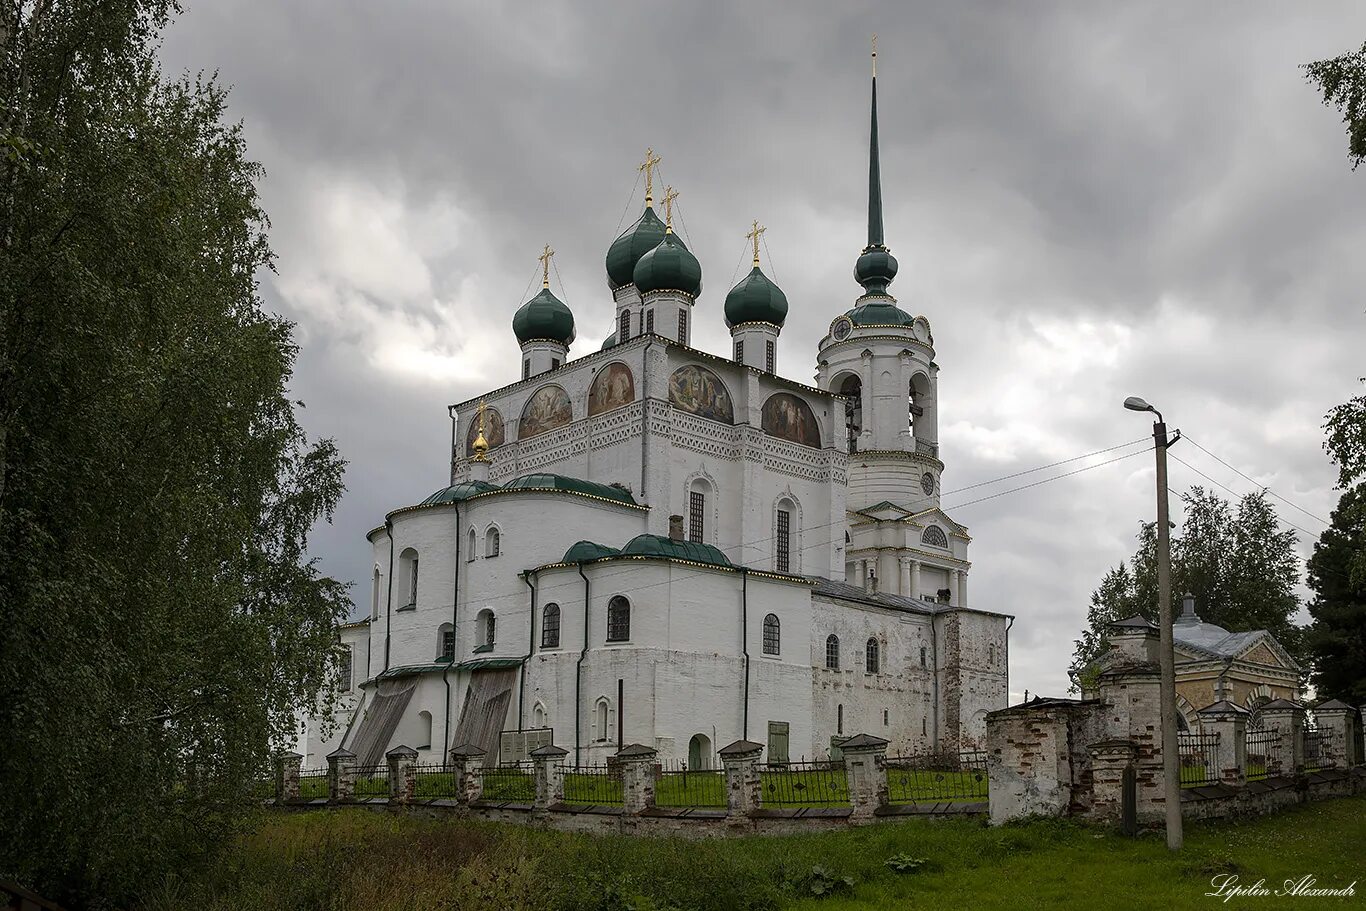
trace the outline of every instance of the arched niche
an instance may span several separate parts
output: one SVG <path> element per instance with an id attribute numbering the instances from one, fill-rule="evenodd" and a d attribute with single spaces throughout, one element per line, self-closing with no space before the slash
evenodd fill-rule
<path id="1" fill-rule="evenodd" d="M 821 438 L 820 429 L 813 411 L 805 400 L 791 393 L 781 392 L 769 397 L 762 408 L 762 429 L 766 434 L 813 448 L 821 448 Z"/>
<path id="2" fill-rule="evenodd" d="M 589 416 L 605 413 L 635 401 L 634 379 L 630 368 L 622 362 L 613 362 L 600 370 L 590 386 L 587 409 Z"/>
<path id="3" fill-rule="evenodd" d="M 698 365 L 686 365 L 674 371 L 669 380 L 669 398 L 672 405 L 682 411 L 726 423 L 733 423 L 734 415 L 731 397 L 723 382 L 711 371 Z"/>
<path id="4" fill-rule="evenodd" d="M 568 424 L 572 421 L 572 408 L 569 397 L 563 388 L 557 385 L 552 384 L 541 387 L 528 399 L 519 422 L 518 435 L 519 440 L 530 438 Z"/>
<path id="5" fill-rule="evenodd" d="M 487 407 L 484 412 L 484 434 L 490 450 L 500 447 L 505 443 L 505 427 L 503 418 L 496 408 Z M 472 417 L 466 438 L 466 456 L 473 456 L 473 447 L 474 441 L 478 434 L 479 420 L 477 414 Z"/>

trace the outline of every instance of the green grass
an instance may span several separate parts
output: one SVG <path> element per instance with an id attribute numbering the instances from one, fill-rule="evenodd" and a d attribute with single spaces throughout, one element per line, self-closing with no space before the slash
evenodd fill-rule
<path id="1" fill-rule="evenodd" d="M 301 799 L 327 798 L 329 794 L 329 781 L 326 775 L 321 776 L 301 775 L 299 779 L 299 795 Z"/>
<path id="2" fill-rule="evenodd" d="M 1169 853 L 1159 832 L 1128 839 L 1106 829 L 1046 819 L 989 829 L 980 819 L 911 820 L 809 835 L 696 840 L 569 834 L 495 823 L 348 810 L 287 814 L 262 811 L 231 853 L 197 878 L 159 884 L 138 911 L 233 911 L 245 907 L 263 911 L 389 911 L 512 908 L 534 911 L 713 911 L 872 911 L 876 909 L 1125 909 L 1359 907 L 1366 890 L 1366 796 L 1308 804 L 1248 822 L 1190 824 L 1183 852 Z M 1227 902 L 1207 897 L 1213 875 L 1236 872 L 1246 884 L 1263 877 L 1271 886 L 1312 873 L 1322 887 L 1358 882 L 1356 900 L 1257 898 Z M 816 889 L 835 893 L 817 899 Z"/>
<path id="3" fill-rule="evenodd" d="M 724 771 L 703 770 L 684 772 L 666 772 L 655 781 L 655 802 L 658 807 L 698 807 L 725 808 L 727 804 Z"/>
<path id="4" fill-rule="evenodd" d="M 952 800 L 957 801 L 986 801 L 988 796 L 988 777 L 985 771 L 976 770 L 954 771 L 915 770 L 890 768 L 886 770 L 890 803 L 929 803 Z"/>

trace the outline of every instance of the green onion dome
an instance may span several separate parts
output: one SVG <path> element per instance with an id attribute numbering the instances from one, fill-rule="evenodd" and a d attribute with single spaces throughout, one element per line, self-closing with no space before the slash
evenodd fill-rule
<path id="1" fill-rule="evenodd" d="M 641 218 L 612 243 L 607 253 L 605 262 L 609 287 L 614 291 L 633 282 L 633 270 L 638 261 L 664 239 L 665 227 L 651 207 L 647 206 Z"/>
<path id="2" fill-rule="evenodd" d="M 782 327 L 788 311 L 788 304 L 785 294 L 756 265 L 727 295 L 724 306 L 724 312 L 727 324 L 731 327 L 744 322 L 766 322 Z"/>
<path id="3" fill-rule="evenodd" d="M 540 292 L 520 308 L 514 316 L 512 323 L 513 330 L 521 344 L 533 340 L 552 340 L 568 345 L 576 338 L 573 314 L 566 305 L 553 295 L 549 288 L 543 288 Z"/>
<path id="4" fill-rule="evenodd" d="M 614 347 L 618 344 L 617 335 L 614 333 L 608 336 L 603 342 L 599 350 L 604 351 Z"/>
<path id="5" fill-rule="evenodd" d="M 859 284 L 863 285 L 866 294 L 886 294 L 888 286 L 896 276 L 898 269 L 897 260 L 885 246 L 878 245 L 866 248 L 858 258 L 854 270 L 854 277 Z"/>
<path id="6" fill-rule="evenodd" d="M 680 291 L 696 298 L 702 290 L 702 274 L 700 264 L 678 236 L 671 231 L 667 231 L 659 244 L 639 258 L 633 270 L 633 281 L 642 294 L 652 291 Z"/>
<path id="7" fill-rule="evenodd" d="M 914 317 L 902 310 L 889 298 L 876 298 L 858 305 L 846 313 L 856 326 L 878 325 L 883 326 L 910 326 L 914 321 Z"/>

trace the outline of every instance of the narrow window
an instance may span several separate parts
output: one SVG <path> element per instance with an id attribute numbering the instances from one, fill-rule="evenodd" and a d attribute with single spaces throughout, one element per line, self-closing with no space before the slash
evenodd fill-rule
<path id="1" fill-rule="evenodd" d="M 738 363 L 743 363 L 744 357 L 744 344 L 743 340 L 736 340 L 734 344 L 734 360 Z"/>
<path id="2" fill-rule="evenodd" d="M 443 624 L 439 632 L 439 659 L 449 661 L 454 659 L 455 641 L 455 636 L 454 631 L 450 624 Z"/>
<path id="3" fill-rule="evenodd" d="M 604 741 L 608 740 L 608 717 L 609 707 L 606 699 L 600 699 L 596 705 L 597 737 L 597 741 Z"/>
<path id="4" fill-rule="evenodd" d="M 432 737 L 432 716 L 430 712 L 424 711 L 419 712 L 419 732 L 418 737 L 419 743 L 416 749 L 430 749 Z"/>
<path id="5" fill-rule="evenodd" d="M 839 704 L 837 707 L 837 735 L 843 735 L 844 729 L 844 718 L 843 705 Z"/>
<path id="6" fill-rule="evenodd" d="M 474 529 L 470 529 L 468 536 L 468 543 L 467 552 L 468 550 L 467 560 L 473 562 L 477 556 L 477 536 Z"/>
<path id="7" fill-rule="evenodd" d="M 476 617 L 476 652 L 482 652 L 491 650 L 495 644 L 496 626 L 495 616 L 490 609 L 482 609 Z"/>
<path id="8" fill-rule="evenodd" d="M 408 603 L 415 605 L 417 601 L 419 560 L 415 556 L 411 562 L 410 589 Z"/>
<path id="9" fill-rule="evenodd" d="M 838 670 L 840 666 L 840 657 L 839 640 L 836 635 L 832 634 L 827 637 L 826 644 L 826 669 Z"/>
<path id="10" fill-rule="evenodd" d="M 700 491 L 690 491 L 689 541 L 704 543 L 705 519 L 705 494 Z"/>
<path id="11" fill-rule="evenodd" d="M 560 360 L 557 358 L 551 358 L 551 366 L 552 370 L 559 368 L 561 364 Z"/>
<path id="12" fill-rule="evenodd" d="M 776 569 L 780 572 L 788 572 L 790 568 L 790 512 L 780 508 L 777 512 L 776 559 Z"/>
<path id="13" fill-rule="evenodd" d="M 619 315 L 619 341 L 625 343 L 630 337 L 630 310 L 623 309 Z"/>
<path id="14" fill-rule="evenodd" d="M 500 552 L 500 533 L 496 527 L 489 527 L 486 538 L 485 557 L 497 557 Z"/>
<path id="15" fill-rule="evenodd" d="M 927 650 L 925 646 L 921 646 L 919 651 L 920 665 L 923 669 L 927 667 Z"/>
<path id="16" fill-rule="evenodd" d="M 555 602 L 546 605 L 543 611 L 542 637 L 541 642 L 542 648 L 557 648 L 560 643 L 560 608 Z"/>
<path id="17" fill-rule="evenodd" d="M 922 716 L 922 737 L 927 735 L 926 724 L 926 719 Z"/>
<path id="18" fill-rule="evenodd" d="M 883 720 L 884 726 L 889 726 L 889 711 L 886 709 L 884 709 L 883 716 Z"/>
<path id="19" fill-rule="evenodd" d="M 652 309 L 646 312 L 646 327 L 645 332 L 651 335 L 654 331 L 654 310 Z"/>
<path id="20" fill-rule="evenodd" d="M 766 340 L 766 371 L 770 373 L 775 372 L 776 358 L 776 348 L 774 340 Z"/>
<path id="21" fill-rule="evenodd" d="M 990 668 L 994 663 L 995 656 L 994 649 L 994 645 L 989 645 L 987 653 L 987 664 Z"/>
<path id="22" fill-rule="evenodd" d="M 683 344 L 687 344 L 687 314 L 686 310 L 680 310 L 678 316 L 678 341 Z"/>
<path id="23" fill-rule="evenodd" d="M 522 376 L 524 380 L 529 378 L 530 372 L 530 359 L 525 359 L 523 363 L 523 367 Z"/>
<path id="24" fill-rule="evenodd" d="M 612 642 L 628 641 L 630 637 L 630 602 L 622 596 L 614 596 L 609 602 L 608 608 L 607 641 Z"/>
<path id="25" fill-rule="evenodd" d="M 377 565 L 373 568 L 372 579 L 372 609 L 371 620 L 378 620 L 381 584 L 381 574 L 379 566 Z"/>
<path id="26" fill-rule="evenodd" d="M 776 656 L 780 654 L 780 621 L 775 614 L 770 613 L 765 616 L 762 629 L 763 637 L 763 654 Z"/>
<path id="27" fill-rule="evenodd" d="M 867 640 L 865 652 L 865 669 L 867 674 L 878 674 L 880 665 L 879 644 L 877 638 L 871 638 Z"/>
<path id="28" fill-rule="evenodd" d="M 352 677 L 353 673 L 352 650 L 350 646 L 342 646 L 342 650 L 339 665 L 339 687 L 342 692 L 350 692 L 353 686 Z"/>

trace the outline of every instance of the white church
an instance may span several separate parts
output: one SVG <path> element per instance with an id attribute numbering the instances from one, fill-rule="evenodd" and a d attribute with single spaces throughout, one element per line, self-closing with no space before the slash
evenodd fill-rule
<path id="1" fill-rule="evenodd" d="M 875 78 L 872 96 L 867 242 L 853 268 L 863 291 L 818 344 L 814 386 L 780 374 L 778 342 L 788 310 L 787 296 L 760 268 L 758 223 L 753 226 L 754 267 L 725 297 L 721 314 L 703 302 L 701 265 L 671 228 L 672 192 L 663 196 L 664 220 L 653 210 L 653 154 L 645 156 L 645 212 L 606 251 L 606 279 L 616 304 L 615 330 L 596 353 L 569 360 L 576 325 L 571 311 L 545 287 L 511 317 L 523 365 L 520 381 L 451 407 L 458 428 L 448 484 L 419 504 L 394 509 L 368 535 L 374 562 L 362 598 L 369 617 L 342 627 L 344 707 L 330 736 L 316 718 L 308 726 L 306 766 L 317 767 L 340 745 L 370 766 L 400 743 L 416 748 L 423 762 L 441 762 L 451 746 L 472 743 L 487 751 L 486 763 L 514 761 L 547 742 L 566 748 L 574 765 L 600 765 L 626 743 L 651 744 L 666 759 L 714 768 L 717 748 L 740 738 L 763 743 L 767 762 L 837 757 L 840 740 L 860 732 L 886 738 L 893 754 L 979 746 L 987 712 L 1006 706 L 1009 614 L 973 604 L 968 585 L 970 536 L 939 505 L 944 463 L 938 442 L 939 367 L 929 320 L 903 310 L 888 290 L 898 266 L 883 238 Z M 694 321 L 722 318 L 730 329 L 734 348 L 723 357 L 691 346 Z"/>

